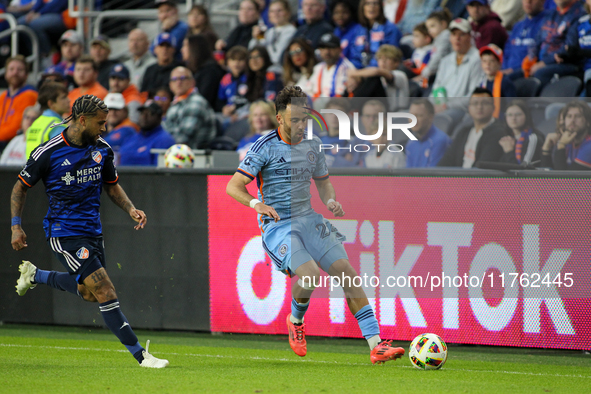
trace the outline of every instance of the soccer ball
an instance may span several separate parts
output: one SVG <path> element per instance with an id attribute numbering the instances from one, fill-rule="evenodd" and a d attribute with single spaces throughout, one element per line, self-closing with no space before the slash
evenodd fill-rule
<path id="1" fill-rule="evenodd" d="M 195 157 L 190 147 L 186 145 L 182 144 L 175 144 L 168 149 L 165 153 L 165 167 L 170 168 L 192 168 L 195 160 Z"/>
<path id="2" fill-rule="evenodd" d="M 438 335 L 430 333 L 418 335 L 412 342 L 409 351 L 409 357 L 413 366 L 419 369 L 424 370 L 439 369 L 444 365 L 447 359 L 447 346 L 443 340 Z"/>

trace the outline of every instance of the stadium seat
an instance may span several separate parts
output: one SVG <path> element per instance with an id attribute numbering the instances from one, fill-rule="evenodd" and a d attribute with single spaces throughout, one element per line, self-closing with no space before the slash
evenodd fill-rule
<path id="1" fill-rule="evenodd" d="M 578 77 L 572 76 L 565 76 L 545 86 L 540 94 L 540 97 L 552 98 L 557 97 L 577 97 L 581 92 L 583 86 L 582 82 Z"/>
<path id="2" fill-rule="evenodd" d="M 541 87 L 541 83 L 539 79 L 532 77 L 530 78 L 521 78 L 514 81 L 517 97 L 535 97 L 539 94 Z"/>
<path id="3" fill-rule="evenodd" d="M 433 125 L 447 134 L 450 135 L 453 127 L 453 121 L 452 117 L 447 114 L 443 113 L 439 113 L 434 116 Z"/>
<path id="4" fill-rule="evenodd" d="M 557 121 L 556 118 L 551 119 L 545 120 L 539 123 L 536 127 L 542 134 L 547 135 L 551 133 L 556 131 L 556 125 Z"/>

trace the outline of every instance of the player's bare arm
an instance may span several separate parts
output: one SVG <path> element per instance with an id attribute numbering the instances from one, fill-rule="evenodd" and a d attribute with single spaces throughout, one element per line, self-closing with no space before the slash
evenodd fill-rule
<path id="1" fill-rule="evenodd" d="M 314 180 L 320 197 L 322 201 L 327 207 L 334 215 L 336 217 L 342 217 L 345 213 L 340 203 L 336 201 L 336 194 L 334 188 L 331 183 L 329 178 L 322 180 Z"/>
<path id="2" fill-rule="evenodd" d="M 23 210 L 26 197 L 27 189 L 20 181 L 17 181 L 12 191 L 11 198 L 11 218 L 20 218 Z M 26 239 L 26 235 L 19 223 L 11 226 L 12 233 L 11 242 L 13 249 L 18 251 L 27 247 Z"/>
<path id="3" fill-rule="evenodd" d="M 141 210 L 136 209 L 131 201 L 126 194 L 122 187 L 118 184 L 112 185 L 108 184 L 104 184 L 104 188 L 110 198 L 116 205 L 129 214 L 134 221 L 139 223 L 133 228 L 137 230 L 144 228 L 147 222 L 147 217 L 145 213 Z"/>
<path id="4" fill-rule="evenodd" d="M 227 194 L 245 206 L 250 206 L 250 201 L 257 198 L 250 195 L 245 186 L 251 182 L 251 179 L 239 173 L 235 173 L 234 175 L 228 183 L 226 190 Z M 280 218 L 275 209 L 261 202 L 254 205 L 254 208 L 257 213 L 271 217 L 276 222 L 280 220 Z"/>

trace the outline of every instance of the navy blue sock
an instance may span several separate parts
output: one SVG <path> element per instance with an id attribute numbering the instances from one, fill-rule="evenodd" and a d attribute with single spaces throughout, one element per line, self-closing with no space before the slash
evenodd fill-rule
<path id="1" fill-rule="evenodd" d="M 116 299 L 99 304 L 99 309 L 107 326 L 111 331 L 120 341 L 133 355 L 140 364 L 143 360 L 143 356 L 142 353 L 144 349 L 139 343 L 137 338 L 127 320 L 121 311 L 118 299 Z"/>
<path id="2" fill-rule="evenodd" d="M 39 269 L 37 269 L 35 274 L 34 281 L 35 283 L 46 284 L 50 273 L 54 272 L 52 271 L 46 271 Z"/>
<path id="3" fill-rule="evenodd" d="M 357 319 L 359 326 L 365 339 L 368 339 L 380 333 L 379 329 L 379 325 L 371 305 L 367 305 L 362 308 L 355 314 L 355 318 Z"/>
<path id="4" fill-rule="evenodd" d="M 71 293 L 75 295 L 79 295 L 78 290 L 78 284 L 76 281 L 75 277 L 66 272 L 48 271 L 37 269 L 34 280 L 35 283 L 45 284 L 51 287 L 62 291 L 66 291 Z"/>

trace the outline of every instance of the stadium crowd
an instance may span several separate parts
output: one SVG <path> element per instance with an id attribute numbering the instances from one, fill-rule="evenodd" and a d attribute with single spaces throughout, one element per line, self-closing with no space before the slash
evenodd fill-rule
<path id="1" fill-rule="evenodd" d="M 35 86 L 28 85 L 28 68 L 23 55 L 7 58 L 4 78 L 7 88 L 0 96 L 0 165 L 23 165 L 33 148 L 62 132 L 64 127 L 51 127 L 69 114 L 71 104 L 81 95 L 92 94 L 104 100 L 110 111 L 105 139 L 113 147 L 118 165 L 156 165 L 157 157 L 149 150 L 184 143 L 195 149 L 237 150 L 242 158 L 252 143 L 277 126 L 273 101 L 284 85 L 299 85 L 317 108 L 338 109 L 346 113 L 360 112 L 359 130 L 366 135 L 374 134 L 386 119 L 385 112 L 411 112 L 418 120 L 411 130 L 418 140 L 395 141 L 405 147 L 401 153 L 379 148 L 390 143 L 384 136 L 367 152 L 355 151 L 356 141 L 339 141 L 337 116 L 326 114 L 327 129 L 316 130 L 323 143 L 333 145 L 326 162 L 333 167 L 393 168 L 442 166 L 472 168 L 482 161 L 581 171 L 591 167 L 591 109 L 583 97 L 591 97 L 591 0 L 439 0 L 300 0 L 296 7 L 286 0 L 243 0 L 239 5 L 237 26 L 224 38 L 213 29 L 206 7 L 195 4 L 184 21 L 174 0 L 156 0 L 160 30 L 159 35 L 136 28 L 128 33 L 128 58 L 112 59 L 108 36 L 95 36 L 88 44 L 88 53 L 83 39 L 73 28 L 76 22 L 67 15 L 68 0 L 0 0 L 0 12 L 9 12 L 35 32 L 44 69 Z M 570 86 L 575 83 L 571 102 L 550 103 L 541 117 L 527 101 L 519 99 Z M 23 39 L 22 53 L 31 54 L 31 43 Z M 355 97 L 371 98 L 359 106 L 352 106 Z M 0 31 L 8 27 L 0 22 Z"/>

